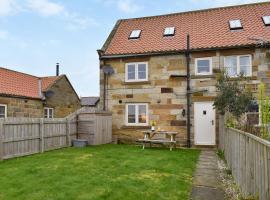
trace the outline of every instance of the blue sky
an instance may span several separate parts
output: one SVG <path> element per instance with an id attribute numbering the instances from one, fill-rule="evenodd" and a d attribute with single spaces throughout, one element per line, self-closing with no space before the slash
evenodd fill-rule
<path id="1" fill-rule="evenodd" d="M 101 48 L 117 19 L 164 14 L 172 12 L 177 12 L 221 6 L 245 3 L 260 2 L 255 0 L 153 0 L 0 0 L 0 66 L 40 76 L 55 75 L 55 63 L 59 62 L 61 73 L 67 74 L 79 96 L 99 95 L 99 62 L 96 50 Z"/>

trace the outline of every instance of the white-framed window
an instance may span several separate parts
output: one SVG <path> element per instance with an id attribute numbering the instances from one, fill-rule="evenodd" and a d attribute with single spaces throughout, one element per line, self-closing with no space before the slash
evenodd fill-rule
<path id="1" fill-rule="evenodd" d="M 126 104 L 126 125 L 131 126 L 147 126 L 148 124 L 148 104 L 144 103 L 130 103 Z"/>
<path id="2" fill-rule="evenodd" d="M 241 74 L 242 74 L 245 76 L 252 76 L 252 59 L 251 55 L 240 55 L 238 56 L 226 56 L 224 59 L 224 66 L 225 70 L 230 77 L 235 77 Z"/>
<path id="3" fill-rule="evenodd" d="M 44 110 L 44 118 L 54 118 L 54 109 L 53 108 L 45 107 Z"/>
<path id="4" fill-rule="evenodd" d="M 139 62 L 135 63 L 127 63 L 125 67 L 125 81 L 128 82 L 132 82 L 147 81 L 148 79 L 148 63 L 146 62 Z"/>
<path id="5" fill-rule="evenodd" d="M 7 105 L 4 104 L 0 104 L 0 118 L 6 118 L 7 116 Z"/>
<path id="6" fill-rule="evenodd" d="M 140 38 L 141 30 L 133 30 L 130 35 L 129 38 L 130 39 L 136 39 Z"/>
<path id="7" fill-rule="evenodd" d="M 166 27 L 164 30 L 164 36 L 174 36 L 175 34 L 175 27 Z"/>
<path id="8" fill-rule="evenodd" d="M 270 16 L 263 16 L 262 18 L 264 23 L 266 26 L 270 26 Z"/>
<path id="9" fill-rule="evenodd" d="M 242 28 L 241 20 L 240 19 L 236 19 L 234 20 L 230 20 L 229 23 L 230 29 L 233 30 L 242 29 L 243 27 Z"/>
<path id="10" fill-rule="evenodd" d="M 195 61 L 195 75 L 211 75 L 212 73 L 212 58 L 210 57 L 206 57 L 208 58 L 196 58 Z"/>

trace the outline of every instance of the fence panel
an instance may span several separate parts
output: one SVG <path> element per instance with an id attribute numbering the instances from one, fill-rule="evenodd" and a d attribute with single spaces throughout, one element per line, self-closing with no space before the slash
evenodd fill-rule
<path id="1" fill-rule="evenodd" d="M 225 128 L 222 130 L 221 128 L 219 134 L 223 136 L 219 137 L 220 140 L 219 148 L 225 151 L 225 157 L 227 161 L 228 165 L 232 171 L 233 176 L 236 182 L 240 188 L 245 198 L 249 197 L 251 195 L 255 197 L 259 197 L 260 200 L 270 200 L 270 142 L 248 133 L 238 130 L 231 128 Z"/>

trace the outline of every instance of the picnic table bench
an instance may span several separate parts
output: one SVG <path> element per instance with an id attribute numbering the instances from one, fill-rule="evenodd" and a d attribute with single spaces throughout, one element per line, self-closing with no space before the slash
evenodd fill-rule
<path id="1" fill-rule="evenodd" d="M 175 148 L 176 144 L 176 140 L 175 138 L 178 133 L 177 132 L 161 131 L 154 131 L 148 130 L 150 131 L 143 131 L 144 137 L 143 139 L 138 139 L 138 142 L 141 142 L 143 145 L 143 149 L 145 149 L 145 146 L 148 142 L 150 145 L 151 148 L 151 144 L 169 144 L 170 148 L 170 150 L 171 152 L 174 146 Z M 170 136 L 168 139 L 167 136 Z"/>

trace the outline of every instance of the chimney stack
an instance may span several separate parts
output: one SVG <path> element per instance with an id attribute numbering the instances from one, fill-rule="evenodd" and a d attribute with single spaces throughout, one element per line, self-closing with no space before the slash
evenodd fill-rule
<path id="1" fill-rule="evenodd" d="M 59 76 L 59 63 L 56 63 L 56 76 Z"/>

